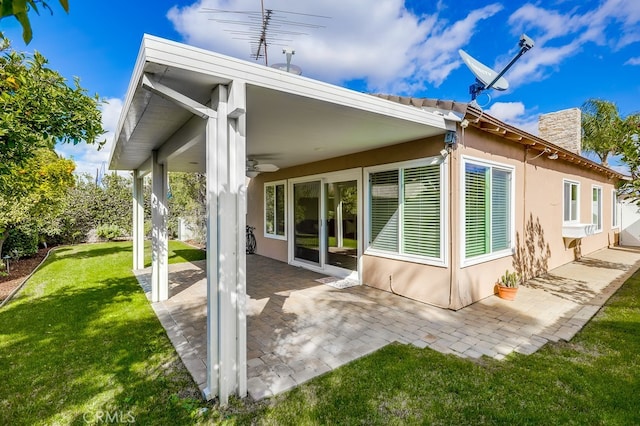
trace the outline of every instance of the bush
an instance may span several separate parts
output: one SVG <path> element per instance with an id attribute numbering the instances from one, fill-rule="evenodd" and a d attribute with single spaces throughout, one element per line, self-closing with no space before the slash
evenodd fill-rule
<path id="1" fill-rule="evenodd" d="M 97 236 L 103 239 L 112 240 L 123 235 L 123 230 L 117 225 L 112 224 L 110 225 L 100 225 L 96 230 Z"/>
<path id="2" fill-rule="evenodd" d="M 17 228 L 9 231 L 9 235 L 3 246 L 3 256 L 7 254 L 16 259 L 35 256 L 38 251 L 38 247 L 39 237 L 37 232 L 31 229 L 25 230 Z"/>

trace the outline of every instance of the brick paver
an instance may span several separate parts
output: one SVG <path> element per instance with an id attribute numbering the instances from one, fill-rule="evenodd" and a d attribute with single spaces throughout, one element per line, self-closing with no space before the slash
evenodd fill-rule
<path id="1" fill-rule="evenodd" d="M 516 301 L 505 301 L 493 295 L 459 311 L 442 309 L 365 286 L 358 286 L 340 290 L 317 282 L 323 275 L 256 255 L 247 257 L 248 318 L 247 343 L 248 390 L 255 400 L 277 394 L 396 341 L 471 359 L 487 356 L 500 360 L 512 353 L 532 354 L 549 341 L 569 340 L 597 313 L 601 306 L 640 265 L 640 250 L 614 249 L 601 250 L 581 259 L 553 270 L 521 287 Z M 158 316 L 201 389 L 206 385 L 206 289 L 202 261 L 170 266 L 170 297 L 168 301 L 152 304 Z M 149 291 L 150 270 L 135 271 L 144 289 Z"/>

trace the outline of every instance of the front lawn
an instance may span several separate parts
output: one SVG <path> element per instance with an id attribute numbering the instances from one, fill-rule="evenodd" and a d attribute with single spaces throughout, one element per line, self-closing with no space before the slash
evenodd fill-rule
<path id="1" fill-rule="evenodd" d="M 635 273 L 595 318 L 569 343 L 549 344 L 531 356 L 514 355 L 501 362 L 486 358 L 476 362 L 396 343 L 274 398 L 257 403 L 232 400 L 231 407 L 221 412 L 215 405 L 199 401 L 197 388 L 181 363 L 130 270 L 132 252 L 130 243 L 108 243 L 59 249 L 27 284 L 18 297 L 0 310 L 0 424 L 82 424 L 87 420 L 99 424 L 98 415 L 108 413 L 141 424 L 185 424 L 226 422 L 230 424 L 383 424 L 640 424 L 640 273 Z M 200 259 L 204 255 L 176 242 L 171 244 L 170 262 Z"/>

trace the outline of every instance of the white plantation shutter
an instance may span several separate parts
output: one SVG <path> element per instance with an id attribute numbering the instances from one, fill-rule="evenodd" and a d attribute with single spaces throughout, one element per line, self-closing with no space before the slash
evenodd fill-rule
<path id="1" fill-rule="evenodd" d="M 398 252 L 399 200 L 399 170 L 389 170 L 370 174 L 370 199 L 371 203 L 370 222 L 370 246 L 375 249 L 392 252 Z"/>
<path id="2" fill-rule="evenodd" d="M 511 220 L 511 172 L 498 169 L 492 169 L 491 216 L 492 251 L 504 250 L 509 248 L 511 244 L 510 238 Z"/>
<path id="3" fill-rule="evenodd" d="M 488 181 L 488 167 L 467 163 L 465 166 L 465 254 L 467 258 L 487 253 L 489 248 L 488 227 L 488 219 L 489 215 L 487 191 Z"/>
<path id="4" fill-rule="evenodd" d="M 441 218 L 440 167 L 438 164 L 405 169 L 403 175 L 403 253 L 426 256 L 440 258 Z"/>

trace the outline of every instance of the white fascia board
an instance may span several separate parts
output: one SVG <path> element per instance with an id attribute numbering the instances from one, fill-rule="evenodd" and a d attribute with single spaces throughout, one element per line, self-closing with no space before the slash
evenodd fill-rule
<path id="1" fill-rule="evenodd" d="M 125 99 L 114 135 L 114 139 L 109 158 L 109 168 L 113 163 L 115 157 L 122 151 L 124 142 L 120 142 L 122 131 L 136 91 L 140 84 L 141 78 L 143 74 L 146 61 L 145 54 L 146 49 L 145 48 L 144 37 L 143 42 L 140 47 L 131 79 L 127 91 Z"/>
<path id="2" fill-rule="evenodd" d="M 146 56 L 148 61 L 220 78 L 230 82 L 239 78 L 248 84 L 293 94 L 373 113 L 389 116 L 446 130 L 445 118 L 438 114 L 408 105 L 404 105 L 359 92 L 293 74 L 258 64 L 252 63 L 191 46 L 152 36 L 146 35 L 144 41 Z"/>

